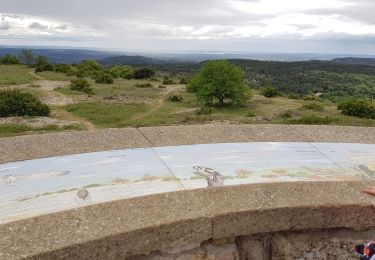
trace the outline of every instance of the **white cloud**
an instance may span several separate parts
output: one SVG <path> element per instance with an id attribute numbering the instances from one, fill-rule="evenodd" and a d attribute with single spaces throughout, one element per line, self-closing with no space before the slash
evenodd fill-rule
<path id="1" fill-rule="evenodd" d="M 346 41 L 352 48 L 361 49 L 353 43 L 367 41 L 375 36 L 375 19 L 373 13 L 375 1 L 369 0 L 204 0 L 191 0 L 187 1 L 177 0 L 156 0 L 152 1 L 142 0 L 67 0 L 63 1 L 53 0 L 35 0 L 31 2 L 24 0 L 0 0 L 3 13 L 0 17 L 0 41 L 16 43 L 23 38 L 43 44 L 55 43 L 66 44 L 95 47 L 101 47 L 157 49 L 190 49 L 211 48 L 215 50 L 228 49 L 237 50 L 235 44 L 241 41 L 240 46 L 246 46 L 250 50 L 258 47 L 259 43 L 250 44 L 255 40 L 267 41 L 273 46 L 273 40 L 284 49 L 288 44 L 309 39 L 315 45 L 314 39 L 325 39 L 324 44 L 335 50 L 334 46 L 339 40 L 344 46 Z M 305 41 L 300 47 L 307 46 Z M 315 51 L 307 48 L 306 52 Z"/>
<path id="2" fill-rule="evenodd" d="M 89 35 L 94 36 L 98 34 L 91 29 L 86 28 L 88 27 L 69 25 L 65 23 L 54 19 L 50 19 L 43 17 L 33 16 L 18 14 L 8 14 L 2 13 L 0 16 L 0 28 L 4 28 L 0 35 L 5 36 L 27 36 L 50 35 L 54 35 L 59 36 L 63 35 L 70 36 L 74 36 L 81 35 L 79 36 Z"/>

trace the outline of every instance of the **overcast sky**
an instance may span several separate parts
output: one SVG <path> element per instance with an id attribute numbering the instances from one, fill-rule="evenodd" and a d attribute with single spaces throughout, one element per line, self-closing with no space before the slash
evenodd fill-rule
<path id="1" fill-rule="evenodd" d="M 168 50 L 240 51 L 260 52 L 339 53 L 364 54 L 375 54 L 375 0 L 31 0 L 0 0 L 0 45 L 36 45 L 108 48 L 127 50 L 143 50 L 147 51 Z"/>

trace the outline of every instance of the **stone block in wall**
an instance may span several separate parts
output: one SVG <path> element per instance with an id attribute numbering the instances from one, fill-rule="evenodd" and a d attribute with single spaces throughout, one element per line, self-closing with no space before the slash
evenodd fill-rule
<path id="1" fill-rule="evenodd" d="M 237 239 L 237 243 L 239 252 L 240 259 L 243 260 L 267 260 L 271 259 L 270 253 L 270 249 L 271 239 L 268 235 L 263 235 L 258 236 L 252 236 L 240 237 Z"/>
<path id="2" fill-rule="evenodd" d="M 303 233 L 295 232 L 280 234 L 274 234 L 272 238 L 272 260 L 354 260 L 359 260 L 359 255 L 354 252 L 354 246 L 359 243 L 367 242 L 375 239 L 375 229 L 371 230 L 364 231 L 342 230 L 312 231 L 304 231 Z"/>
<path id="3" fill-rule="evenodd" d="M 235 243 L 231 243 L 227 244 L 217 245 L 211 244 L 207 244 L 202 246 L 203 248 L 206 252 L 206 260 L 239 260 L 239 253 L 237 247 Z"/>

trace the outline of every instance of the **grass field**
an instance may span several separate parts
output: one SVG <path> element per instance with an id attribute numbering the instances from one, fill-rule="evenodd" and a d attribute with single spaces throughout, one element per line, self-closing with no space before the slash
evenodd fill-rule
<path id="1" fill-rule="evenodd" d="M 47 80 L 59 81 L 63 81 L 70 80 L 75 77 L 64 75 L 66 74 L 60 73 L 49 71 L 44 71 L 46 72 L 41 72 L 35 73 L 39 76 Z"/>
<path id="2" fill-rule="evenodd" d="M 26 125 L 8 124 L 0 124 L 0 137 L 9 137 L 13 136 L 29 134 L 38 133 L 55 132 L 71 130 L 82 130 L 81 126 L 74 125 L 61 127 L 56 125 L 50 125 L 43 127 L 31 127 Z"/>
<path id="3" fill-rule="evenodd" d="M 21 84 L 30 83 L 38 79 L 29 72 L 33 71 L 31 69 L 21 65 L 0 65 L 0 86 L 3 85 L 16 85 Z"/>

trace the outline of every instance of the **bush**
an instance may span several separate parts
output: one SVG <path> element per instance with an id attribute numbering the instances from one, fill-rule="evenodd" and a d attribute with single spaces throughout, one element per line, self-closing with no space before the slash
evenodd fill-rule
<path id="1" fill-rule="evenodd" d="M 164 77 L 163 82 L 164 85 L 172 85 L 177 83 L 175 82 L 171 79 L 168 77 Z"/>
<path id="2" fill-rule="evenodd" d="M 134 87 L 141 88 L 151 88 L 153 85 L 149 83 L 138 83 L 134 85 L 136 86 Z"/>
<path id="3" fill-rule="evenodd" d="M 159 85 L 158 88 L 163 89 L 168 88 L 164 85 Z"/>
<path id="4" fill-rule="evenodd" d="M 50 114 L 50 110 L 48 106 L 39 101 L 36 97 L 28 93 L 24 93 L 19 90 L 2 90 L 0 93 L 0 117 L 21 116 L 47 116 Z"/>
<path id="5" fill-rule="evenodd" d="M 278 88 L 272 87 L 267 87 L 262 91 L 262 95 L 268 98 L 277 97 L 275 96 L 280 96 L 281 94 L 281 93 Z"/>
<path id="6" fill-rule="evenodd" d="M 67 74 L 71 72 L 72 70 L 71 66 L 67 64 L 56 64 L 54 67 L 55 71 L 60 73 L 64 73 Z"/>
<path id="7" fill-rule="evenodd" d="M 183 101 L 183 97 L 180 95 L 171 95 L 173 96 L 169 96 L 168 99 L 169 101 L 174 102 L 181 102 Z"/>
<path id="8" fill-rule="evenodd" d="M 311 101 L 319 99 L 314 95 L 306 95 L 308 96 L 304 96 L 303 99 L 304 100 Z"/>
<path id="9" fill-rule="evenodd" d="M 353 116 L 363 118 L 375 119 L 375 104 L 369 100 L 363 99 L 348 99 L 350 100 L 345 100 L 340 102 L 338 106 L 338 109 L 342 111 L 342 114 L 349 116 Z"/>
<path id="10" fill-rule="evenodd" d="M 323 105 L 319 103 L 309 103 L 311 104 L 306 104 L 302 106 L 303 109 L 310 110 L 318 112 L 321 112 L 325 110 Z"/>
<path id="11" fill-rule="evenodd" d="M 315 114 L 310 114 L 308 115 L 304 115 L 300 117 L 302 118 L 297 119 L 293 119 L 289 121 L 290 123 L 295 124 L 318 125 L 328 125 L 334 122 L 337 122 L 338 120 L 337 118 L 328 116 L 323 116 L 325 117 L 314 115 Z"/>
<path id="12" fill-rule="evenodd" d="M 280 114 L 279 116 L 284 119 L 291 118 L 293 116 L 293 112 L 289 110 L 285 111 L 281 113 Z"/>
<path id="13" fill-rule="evenodd" d="M 179 84 L 181 84 L 185 85 L 189 83 L 189 80 L 186 78 L 181 78 L 179 82 Z"/>
<path id="14" fill-rule="evenodd" d="M 155 71 L 147 67 L 142 67 L 144 68 L 139 68 L 134 71 L 134 76 L 133 74 L 134 79 L 144 79 L 151 78 L 155 75 Z"/>
<path id="15" fill-rule="evenodd" d="M 105 84 L 112 84 L 114 83 L 113 76 L 111 74 L 103 72 L 100 72 L 96 74 L 95 81 L 96 83 Z"/>
<path id="16" fill-rule="evenodd" d="M 35 71 L 36 72 L 50 71 L 54 71 L 54 66 L 50 64 L 45 64 L 45 65 L 37 67 Z"/>
<path id="17" fill-rule="evenodd" d="M 208 115 L 212 114 L 212 109 L 209 107 L 205 106 L 203 107 L 202 107 L 198 110 L 196 112 L 197 115 Z"/>
<path id="18" fill-rule="evenodd" d="M 110 70 L 111 75 L 115 78 L 132 79 L 134 75 L 134 68 L 129 65 L 114 65 Z"/>
<path id="19" fill-rule="evenodd" d="M 10 55 L 6 55 L 0 58 L 0 64 L 4 64 L 8 65 L 15 64 L 19 64 L 21 63 L 19 59 L 15 56 Z"/>
<path id="20" fill-rule="evenodd" d="M 83 92 L 89 94 L 93 94 L 93 90 L 88 81 L 84 79 L 73 79 L 75 80 L 71 80 L 70 89 L 73 90 Z"/>
<path id="21" fill-rule="evenodd" d="M 301 97 L 299 95 L 295 94 L 289 94 L 288 97 L 290 99 L 299 100 Z"/>
<path id="22" fill-rule="evenodd" d="M 256 114 L 252 111 L 248 111 L 246 115 L 248 117 L 256 117 Z"/>

